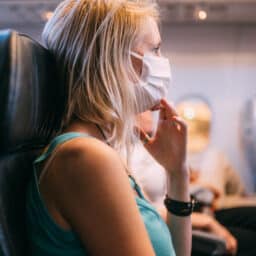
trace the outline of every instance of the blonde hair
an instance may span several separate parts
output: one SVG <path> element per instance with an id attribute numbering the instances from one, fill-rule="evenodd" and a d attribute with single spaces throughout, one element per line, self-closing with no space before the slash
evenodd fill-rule
<path id="1" fill-rule="evenodd" d="M 154 1 L 142 0 L 64 0 L 57 8 L 52 17 L 47 23 L 42 34 L 43 40 L 47 48 L 51 50 L 56 57 L 58 64 L 67 77 L 66 81 L 67 95 L 67 107 L 63 121 L 64 126 L 68 125 L 73 118 L 75 117 L 85 121 L 94 123 L 108 130 L 108 142 L 112 144 L 115 148 L 121 148 L 122 145 L 127 147 L 132 144 L 134 138 L 133 127 L 137 104 L 133 85 L 130 78 L 135 75 L 130 56 L 130 51 L 136 44 L 139 39 L 139 35 L 143 32 L 143 25 L 149 16 L 157 21 L 159 16 L 157 6 Z"/>

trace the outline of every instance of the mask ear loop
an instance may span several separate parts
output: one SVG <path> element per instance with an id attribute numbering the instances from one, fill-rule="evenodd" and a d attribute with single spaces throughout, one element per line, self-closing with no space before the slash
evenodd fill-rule
<path id="1" fill-rule="evenodd" d="M 147 75 L 148 71 L 150 68 L 149 62 L 148 64 L 146 60 L 145 62 L 144 54 L 143 56 L 135 52 L 131 51 L 130 50 L 130 54 L 136 58 L 141 60 L 142 62 L 143 67 L 142 68 L 142 72 L 140 78 L 140 79 L 144 84 L 147 80 Z"/>
<path id="2" fill-rule="evenodd" d="M 136 58 L 141 59 L 139 60 L 143 60 L 143 56 L 140 55 L 135 52 L 131 51 L 130 54 Z"/>

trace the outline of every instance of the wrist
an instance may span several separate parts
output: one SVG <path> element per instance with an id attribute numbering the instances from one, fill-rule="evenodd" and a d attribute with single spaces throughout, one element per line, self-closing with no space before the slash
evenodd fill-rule
<path id="1" fill-rule="evenodd" d="M 190 200 L 189 187 L 189 177 L 186 173 L 185 175 L 173 176 L 174 175 L 167 177 L 167 187 L 166 193 L 167 191 L 167 196 L 177 200 L 186 201 Z"/>
<path id="2" fill-rule="evenodd" d="M 170 169 L 166 169 L 167 175 L 170 181 L 185 181 L 190 180 L 190 174 L 188 166 L 185 164 L 180 167 L 175 169 L 174 168 Z"/>
<path id="3" fill-rule="evenodd" d="M 189 179 L 190 175 L 189 169 L 186 163 L 183 164 L 178 167 L 174 168 L 166 168 L 167 175 L 168 175 L 170 179 Z"/>

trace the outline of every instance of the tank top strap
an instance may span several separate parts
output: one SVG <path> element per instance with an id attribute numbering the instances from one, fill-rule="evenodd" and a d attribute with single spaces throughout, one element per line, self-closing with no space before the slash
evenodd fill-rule
<path id="1" fill-rule="evenodd" d="M 144 196 L 140 187 L 133 176 L 130 174 L 129 175 L 129 179 L 131 187 L 134 188 L 137 193 L 139 197 L 146 200 Z"/>
<path id="2" fill-rule="evenodd" d="M 54 138 L 46 149 L 44 153 L 39 156 L 34 162 L 34 164 L 37 164 L 43 161 L 48 158 L 58 145 L 59 145 L 69 140 L 80 137 L 93 137 L 89 135 L 89 134 L 77 132 L 66 132 L 68 133 L 64 133 Z"/>

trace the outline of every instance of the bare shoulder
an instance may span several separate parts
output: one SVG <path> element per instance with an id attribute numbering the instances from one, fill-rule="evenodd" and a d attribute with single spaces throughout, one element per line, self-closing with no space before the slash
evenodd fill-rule
<path id="1" fill-rule="evenodd" d="M 112 159 L 118 160 L 118 155 L 116 151 L 109 146 L 103 142 L 99 140 L 92 137 L 80 137 L 71 140 L 66 143 L 62 145 L 62 149 L 60 150 L 58 158 L 61 158 L 64 162 L 68 163 L 67 162 L 76 160 L 93 162 L 95 156 L 96 157 Z"/>
<path id="2" fill-rule="evenodd" d="M 59 212 L 69 225 L 77 234 L 87 249 L 90 255 L 120 255 L 127 256 L 132 255 L 136 256 L 147 255 L 153 256 L 154 254 L 150 241 L 138 210 L 125 168 L 118 154 L 111 148 L 100 141 L 91 138 L 78 138 L 69 143 L 62 145 L 51 168 L 51 187 L 53 190 L 50 196 L 54 196 L 54 202 Z"/>
<path id="3" fill-rule="evenodd" d="M 125 175 L 125 169 L 120 157 L 116 151 L 107 145 L 103 142 L 94 138 L 87 137 L 89 138 L 77 138 L 63 145 L 56 157 L 55 163 L 58 167 L 54 169 L 61 169 L 62 177 L 67 179 L 67 181 L 79 179 L 86 177 L 87 182 L 92 182 L 95 178 L 99 183 L 102 178 L 107 179 L 108 176 L 111 176 L 111 180 L 122 171 Z"/>

